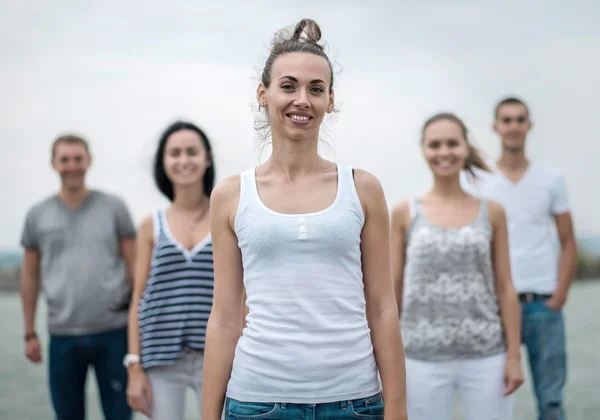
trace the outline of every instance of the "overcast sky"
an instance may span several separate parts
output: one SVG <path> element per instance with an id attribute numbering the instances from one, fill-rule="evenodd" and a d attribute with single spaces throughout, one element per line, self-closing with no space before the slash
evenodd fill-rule
<path id="1" fill-rule="evenodd" d="M 431 113 L 448 110 L 463 116 L 477 143 L 491 158 L 498 154 L 498 140 L 491 129 L 493 104 L 504 95 L 519 95 L 530 104 L 534 126 L 527 148 L 531 159 L 560 168 L 566 174 L 578 235 L 600 235 L 600 140 L 598 134 L 600 83 L 600 4 L 594 0 L 566 1 L 551 0 L 458 2 L 440 1 L 314 1 L 221 1 L 217 2 L 136 0 L 91 2 L 26 0 L 17 2 L 2 1 L 0 17 L 0 180 L 2 191 L 0 248 L 17 248 L 25 213 L 32 204 L 57 191 L 59 181 L 49 166 L 49 145 L 58 134 L 72 130 L 90 140 L 95 162 L 88 179 L 91 186 L 121 195 L 128 203 L 136 223 L 149 212 L 166 204 L 153 186 L 150 173 L 151 159 L 160 131 L 173 120 L 186 117 L 206 129 L 214 144 L 218 179 L 255 165 L 260 157 L 253 128 L 253 110 L 258 71 L 262 69 L 273 32 L 308 16 L 318 21 L 336 69 L 336 96 L 340 113 L 326 125 L 327 156 L 372 171 L 382 180 L 389 204 L 419 194 L 429 186 L 430 179 L 418 146 L 420 125 Z"/>

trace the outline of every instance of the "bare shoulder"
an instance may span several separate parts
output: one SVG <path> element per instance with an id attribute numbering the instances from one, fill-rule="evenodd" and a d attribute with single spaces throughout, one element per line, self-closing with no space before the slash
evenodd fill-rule
<path id="1" fill-rule="evenodd" d="M 406 216 L 410 214 L 410 207 L 411 205 L 410 200 L 403 199 L 405 200 L 401 200 L 395 204 L 392 208 L 392 212 L 391 212 L 393 216 L 401 217 Z"/>
<path id="2" fill-rule="evenodd" d="M 365 170 L 358 168 L 354 168 L 354 177 L 356 188 L 360 198 L 376 197 L 379 195 L 383 195 L 383 188 L 379 180 L 376 176 L 369 172 Z"/>
<path id="3" fill-rule="evenodd" d="M 506 219 L 505 211 L 504 207 L 498 202 L 494 200 L 487 200 L 488 208 L 488 212 L 491 223 L 497 223 L 501 222 Z"/>
<path id="4" fill-rule="evenodd" d="M 213 190 L 211 194 L 210 204 L 211 208 L 211 217 L 217 216 L 217 219 L 228 219 L 231 223 L 233 215 L 237 209 L 240 197 L 241 185 L 241 174 L 237 174 L 228 177 L 218 183 Z"/>
<path id="5" fill-rule="evenodd" d="M 411 205 L 410 200 L 405 200 L 398 201 L 392 208 L 391 213 L 391 217 L 392 225 L 398 227 L 404 227 L 408 225 L 410 221 Z"/>
<path id="6" fill-rule="evenodd" d="M 152 239 L 154 230 L 154 219 L 152 214 L 147 214 L 141 221 L 138 227 L 137 237 L 145 239 Z"/>
<path id="7" fill-rule="evenodd" d="M 236 201 L 239 200 L 240 188 L 240 183 L 241 175 L 237 174 L 228 177 L 218 183 L 213 190 L 211 194 L 211 207 L 215 205 L 221 207 L 228 204 L 232 201 Z"/>
<path id="8" fill-rule="evenodd" d="M 376 176 L 365 170 L 356 168 L 354 171 L 354 181 L 356 189 L 364 214 L 368 218 L 369 214 L 383 215 L 389 220 L 389 215 L 385 196 L 382 185 Z"/>

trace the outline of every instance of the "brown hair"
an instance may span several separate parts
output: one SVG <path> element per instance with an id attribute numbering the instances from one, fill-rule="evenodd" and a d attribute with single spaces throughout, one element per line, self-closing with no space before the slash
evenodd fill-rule
<path id="1" fill-rule="evenodd" d="M 71 144 L 80 144 L 84 146 L 88 154 L 90 153 L 89 146 L 87 141 L 81 137 L 73 134 L 67 134 L 57 137 L 53 142 L 51 150 L 51 155 L 53 159 L 55 156 L 57 146 L 62 143 Z"/>
<path id="2" fill-rule="evenodd" d="M 260 81 L 265 88 L 269 88 L 272 81 L 271 79 L 272 67 L 277 58 L 288 53 L 302 52 L 312 54 L 324 58 L 327 62 L 331 71 L 331 78 L 328 87 L 330 92 L 333 92 L 334 78 L 334 73 L 332 64 L 322 45 L 318 42 L 321 40 L 321 30 L 318 24 L 312 19 L 302 19 L 295 26 L 293 30 L 286 28 L 278 31 L 274 36 L 268 58 L 260 75 Z M 268 114 L 264 108 L 259 105 L 257 114 L 254 125 L 260 139 L 268 144 L 271 133 Z M 332 111 L 337 112 L 335 106 Z"/>
<path id="3" fill-rule="evenodd" d="M 460 128 L 462 132 L 464 140 L 466 141 L 468 148 L 469 154 L 465 162 L 464 169 L 468 170 L 472 176 L 476 176 L 473 168 L 477 168 L 488 172 L 492 171 L 485 161 L 480 150 L 472 144 L 469 138 L 469 133 L 467 128 L 463 121 L 453 113 L 439 113 L 429 118 L 424 124 L 421 133 L 421 143 L 424 143 L 424 133 L 428 126 L 435 122 L 445 120 L 456 123 Z"/>
<path id="4" fill-rule="evenodd" d="M 303 19 L 296 24 L 294 29 L 290 35 L 288 30 L 281 30 L 275 35 L 270 52 L 269 56 L 266 61 L 261 77 L 262 84 L 267 88 L 271 85 L 271 72 L 274 61 L 280 56 L 284 54 L 296 52 L 303 52 L 313 54 L 324 58 L 327 62 L 331 70 L 331 80 L 328 88 L 333 91 L 333 68 L 329 59 L 322 46 L 318 43 L 321 38 L 321 31 L 319 26 L 313 19 Z"/>
<path id="5" fill-rule="evenodd" d="M 529 108 L 526 103 L 522 100 L 518 98 L 514 97 L 507 97 L 498 102 L 496 106 L 495 105 L 494 114 L 496 119 L 498 118 L 498 114 L 500 109 L 503 105 L 515 104 L 519 104 L 524 106 L 526 110 L 527 114 L 528 117 L 529 115 Z"/>

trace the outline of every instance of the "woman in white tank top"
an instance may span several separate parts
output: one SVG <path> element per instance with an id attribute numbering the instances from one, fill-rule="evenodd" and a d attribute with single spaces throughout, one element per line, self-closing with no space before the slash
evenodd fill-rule
<path id="1" fill-rule="evenodd" d="M 317 150 L 319 130 L 325 114 L 334 111 L 333 68 L 319 43 L 320 29 L 314 21 L 306 19 L 297 24 L 291 37 L 276 39 L 266 64 L 257 93 L 258 102 L 265 112 L 271 129 L 273 153 L 264 164 L 227 179 L 216 187 L 211 198 L 211 230 L 213 241 L 215 282 L 213 306 L 207 329 L 203 383 L 203 420 L 236 419 L 328 419 L 349 418 L 373 420 L 386 419 L 406 419 L 404 357 L 390 274 L 389 227 L 387 204 L 379 181 L 371 173 L 328 161 L 320 157 Z M 243 321 L 244 291 L 248 313 Z"/>

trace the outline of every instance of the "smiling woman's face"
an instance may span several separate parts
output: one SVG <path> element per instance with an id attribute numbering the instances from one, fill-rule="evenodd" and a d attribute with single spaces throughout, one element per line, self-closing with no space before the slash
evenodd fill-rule
<path id="1" fill-rule="evenodd" d="M 318 136 L 318 132 L 326 112 L 331 112 L 334 99 L 333 92 L 329 89 L 332 74 L 329 64 L 325 58 L 309 53 L 298 53 L 282 54 L 274 61 L 271 72 L 271 83 L 268 89 L 260 84 L 257 94 L 259 103 L 267 109 L 272 132 L 289 139 L 300 140 Z"/>

